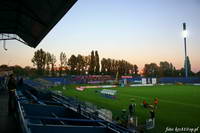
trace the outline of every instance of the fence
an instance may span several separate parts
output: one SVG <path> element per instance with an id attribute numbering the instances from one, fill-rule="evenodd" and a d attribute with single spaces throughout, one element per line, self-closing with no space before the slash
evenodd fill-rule
<path id="1" fill-rule="evenodd" d="M 49 78 L 42 78 L 44 79 L 51 82 L 55 84 L 59 84 L 57 83 L 62 84 L 70 84 L 71 83 L 70 80 L 63 77 L 53 77 Z"/>
<path id="2" fill-rule="evenodd" d="M 157 82 L 160 83 L 175 83 L 179 82 L 184 83 L 200 83 L 200 77 L 187 77 L 189 78 L 181 77 L 160 77 L 162 78 L 157 78 Z M 128 82 L 132 82 L 136 84 L 139 83 L 143 82 L 142 81 L 142 77 L 134 77 L 130 79 L 127 79 Z"/>
<path id="3" fill-rule="evenodd" d="M 157 82 L 162 83 L 175 83 L 179 82 L 184 83 L 200 83 L 200 77 L 187 77 L 189 78 L 181 77 L 162 77 L 164 78 L 159 78 L 159 81 Z"/>

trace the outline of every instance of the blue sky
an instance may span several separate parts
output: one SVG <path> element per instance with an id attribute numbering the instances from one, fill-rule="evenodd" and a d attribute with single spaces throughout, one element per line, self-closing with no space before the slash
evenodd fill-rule
<path id="1" fill-rule="evenodd" d="M 168 61 L 173 63 L 178 68 L 183 67 L 184 55 L 183 38 L 181 33 L 182 31 L 182 23 L 186 21 L 189 34 L 187 41 L 188 45 L 188 53 L 192 66 L 192 71 L 200 71 L 200 65 L 199 57 L 200 43 L 200 0 L 78 0 L 76 4 L 71 9 L 63 18 L 43 40 L 36 49 L 34 49 L 14 41 L 7 42 L 8 51 L 6 53 L 3 49 L 0 49 L 0 55 L 1 57 L 0 64 L 8 64 L 12 65 L 17 64 L 24 66 L 28 65 L 32 66 L 31 59 L 35 50 L 42 48 L 47 51 L 54 53 L 59 60 L 59 55 L 62 51 L 66 53 L 68 57 L 72 54 L 77 54 L 88 55 L 93 50 L 98 50 L 100 57 L 119 59 L 124 59 L 134 64 L 136 64 L 141 68 L 147 63 L 163 61 Z"/>

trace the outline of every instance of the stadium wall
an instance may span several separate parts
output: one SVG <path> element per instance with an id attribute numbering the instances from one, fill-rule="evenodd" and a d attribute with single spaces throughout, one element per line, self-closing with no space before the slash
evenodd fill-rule
<path id="1" fill-rule="evenodd" d="M 164 78 L 159 78 L 158 81 L 160 83 L 179 83 L 177 82 L 186 83 L 200 83 L 200 77 L 187 77 L 189 78 L 181 77 L 162 77 Z"/>
<path id="2" fill-rule="evenodd" d="M 162 78 L 157 78 L 157 82 L 160 83 L 179 83 L 177 82 L 184 83 L 200 83 L 200 77 L 187 77 L 189 78 L 181 77 L 160 77 Z M 128 82 L 138 83 L 136 82 L 142 80 L 142 78 L 153 78 L 151 77 L 133 77 L 135 78 L 127 79 Z"/>

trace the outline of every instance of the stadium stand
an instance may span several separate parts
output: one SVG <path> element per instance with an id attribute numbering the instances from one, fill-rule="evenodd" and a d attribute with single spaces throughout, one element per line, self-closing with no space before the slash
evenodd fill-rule
<path id="1" fill-rule="evenodd" d="M 70 78 L 60 77 L 48 77 L 46 78 L 42 78 L 44 79 L 53 83 L 53 84 L 57 84 L 58 83 L 64 85 L 69 84 L 72 82 L 68 79 Z"/>
<path id="2" fill-rule="evenodd" d="M 106 121 L 98 117 L 98 113 L 94 109 L 94 108 L 86 105 L 86 104 L 78 102 L 77 100 L 59 95 L 53 93 L 40 92 L 39 88 L 35 89 L 36 88 L 29 87 L 29 85 L 24 85 L 21 89 L 16 91 L 17 112 L 19 116 L 20 124 L 23 133 L 40 133 L 49 132 L 54 133 L 61 132 L 59 133 L 68 132 L 72 132 L 77 133 L 81 132 L 94 133 L 92 132 L 99 133 L 132 133 L 137 131 L 130 130 L 117 125 L 111 122 Z M 44 93 L 41 96 L 40 93 Z"/>

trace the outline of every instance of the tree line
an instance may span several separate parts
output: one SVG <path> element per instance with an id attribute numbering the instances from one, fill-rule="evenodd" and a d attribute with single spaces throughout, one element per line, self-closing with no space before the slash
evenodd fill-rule
<path id="1" fill-rule="evenodd" d="M 184 77 L 185 75 L 185 70 L 184 68 L 178 69 L 175 68 L 175 66 L 173 66 L 173 64 L 166 61 L 161 61 L 158 66 L 156 63 L 145 64 L 144 68 L 143 69 L 143 75 L 147 77 Z M 184 67 L 186 63 L 187 60 L 188 68 L 188 72 L 189 76 L 193 76 L 197 75 L 198 76 L 200 71 L 195 74 L 195 73 L 191 71 L 191 66 L 190 61 L 188 56 L 187 59 L 184 63 Z"/>
<path id="2" fill-rule="evenodd" d="M 59 75 L 65 74 L 78 75 L 88 74 L 92 75 L 97 74 L 116 75 L 117 73 L 120 75 L 131 75 L 138 76 L 139 74 L 138 66 L 135 64 L 131 64 L 130 62 L 123 60 L 117 60 L 109 58 L 102 58 L 100 62 L 98 51 L 91 51 L 90 55 L 86 56 L 79 54 L 77 56 L 73 54 L 68 59 L 65 53 L 63 52 L 60 53 L 59 64 Z M 158 66 L 156 63 L 145 64 L 142 72 L 142 76 L 151 77 L 182 77 L 185 75 L 184 70 L 185 72 L 184 68 L 179 69 L 179 70 L 174 67 L 173 64 L 166 61 L 161 61 Z M 36 66 L 37 70 L 40 74 L 44 74 L 41 72 L 46 72 L 46 74 L 50 74 L 50 69 L 51 71 L 51 75 L 55 75 L 55 69 L 54 69 L 56 61 L 56 57 L 48 52 L 46 52 L 41 49 L 36 51 L 35 50 L 34 56 L 32 60 L 33 64 Z M 187 60 L 189 75 L 192 76 L 196 76 L 194 75 L 196 74 L 191 71 L 191 66 L 190 61 L 188 56 L 186 62 Z M 51 65 L 51 70 L 50 68 Z"/>
<path id="3" fill-rule="evenodd" d="M 50 54 L 49 52 L 46 52 L 42 49 L 38 49 L 40 50 L 35 51 L 34 55 L 31 61 L 36 68 L 38 74 L 42 75 L 46 74 L 47 75 L 52 74 L 50 75 L 55 76 L 55 72 L 59 71 L 59 76 L 63 75 L 64 74 L 79 75 L 88 74 L 92 75 L 105 74 L 114 75 L 117 73 L 120 75 L 130 75 L 130 74 L 134 75 L 138 75 L 138 67 L 136 64 L 134 65 L 124 60 L 117 60 L 109 58 L 108 59 L 104 58 L 100 61 L 98 51 L 91 51 L 90 55 L 84 56 L 80 54 L 76 55 L 71 55 L 68 59 L 65 53 L 63 52 L 60 53 L 59 64 L 59 70 L 55 69 L 55 65 L 57 61 L 57 60 L 54 54 Z"/>
<path id="4" fill-rule="evenodd" d="M 143 69 L 141 73 L 139 73 L 138 67 L 136 64 L 132 64 L 129 62 L 125 60 L 119 60 L 108 58 L 103 58 L 100 60 L 98 52 L 93 50 L 89 55 L 85 56 L 80 54 L 76 55 L 71 55 L 68 59 L 67 57 L 65 53 L 66 52 L 61 52 L 59 58 L 59 60 L 56 59 L 55 55 L 49 52 L 44 51 L 43 49 L 38 49 L 40 50 L 35 51 L 32 59 L 31 60 L 35 68 L 33 68 L 29 66 L 27 66 L 23 68 L 22 67 L 18 65 L 10 67 L 6 65 L 2 65 L 1 64 L 0 69 L 5 68 L 11 68 L 14 72 L 14 73 L 18 75 L 31 76 L 43 75 L 44 76 L 60 76 L 68 74 L 73 75 L 96 75 L 100 74 L 107 75 L 125 75 L 140 76 L 138 75 L 149 77 L 181 77 L 185 76 L 185 72 L 184 68 L 178 69 L 175 68 L 172 63 L 166 61 L 162 61 L 158 64 L 155 63 L 145 64 Z M 200 71 L 196 73 L 192 72 L 189 57 L 186 58 L 188 59 L 185 61 L 185 65 L 187 60 L 189 75 L 190 76 L 200 76 Z M 56 63 L 57 61 L 59 62 L 57 67 L 56 68 Z"/>
<path id="5" fill-rule="evenodd" d="M 138 71 L 138 66 L 136 65 L 134 65 L 128 62 L 129 61 L 122 60 L 118 60 L 107 58 L 109 59 L 103 58 L 101 61 L 101 72 L 105 74 L 114 75 L 117 73 L 120 75 L 138 75 L 139 69 Z"/>

